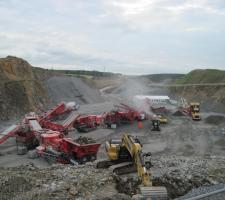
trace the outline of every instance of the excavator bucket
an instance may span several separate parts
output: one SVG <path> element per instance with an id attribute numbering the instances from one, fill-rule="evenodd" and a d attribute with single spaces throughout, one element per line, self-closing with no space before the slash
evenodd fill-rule
<path id="1" fill-rule="evenodd" d="M 167 189 L 165 187 L 151 186 L 140 186 L 140 191 L 142 196 L 147 199 L 154 200 L 168 200 L 168 198 Z"/>

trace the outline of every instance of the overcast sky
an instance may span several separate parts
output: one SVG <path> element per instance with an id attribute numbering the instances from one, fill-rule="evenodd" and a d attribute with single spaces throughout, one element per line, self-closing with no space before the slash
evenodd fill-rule
<path id="1" fill-rule="evenodd" d="M 60 69 L 78 69 L 108 71 L 118 72 L 127 74 L 166 73 L 185 73 L 195 68 L 212 68 L 225 69 L 225 0 L 0 0 L 0 57 L 4 57 L 10 55 L 21 57 L 29 61 L 32 65 L 36 66 Z"/>

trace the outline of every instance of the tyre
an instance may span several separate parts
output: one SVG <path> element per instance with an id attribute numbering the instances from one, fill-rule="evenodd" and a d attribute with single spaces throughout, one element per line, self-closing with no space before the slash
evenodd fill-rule
<path id="1" fill-rule="evenodd" d="M 97 158 L 96 154 L 94 154 L 90 156 L 90 161 L 95 161 Z"/>
<path id="2" fill-rule="evenodd" d="M 35 159 L 39 157 L 39 156 L 36 150 L 32 150 L 28 151 L 28 158 L 33 159 Z"/>
<path id="3" fill-rule="evenodd" d="M 25 155 L 27 152 L 27 147 L 25 146 L 17 146 L 17 154 L 20 155 Z"/>
<path id="4" fill-rule="evenodd" d="M 86 157 L 82 157 L 81 159 L 80 157 L 79 164 L 85 164 L 88 160 L 88 158 Z"/>

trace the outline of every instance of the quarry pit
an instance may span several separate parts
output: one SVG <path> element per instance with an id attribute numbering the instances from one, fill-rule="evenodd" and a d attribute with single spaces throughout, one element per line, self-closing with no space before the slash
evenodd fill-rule
<path id="1" fill-rule="evenodd" d="M 141 129 L 137 122 L 120 126 L 115 129 L 101 127 L 87 133 L 81 133 L 76 130 L 70 131 L 67 137 L 75 139 L 81 136 L 89 137 L 102 144 L 97 155 L 97 159 L 107 158 L 104 145 L 107 140 L 120 138 L 125 133 L 138 137 L 143 146 L 144 151 L 151 152 L 153 165 L 151 169 L 153 185 L 162 185 L 167 188 L 170 199 L 178 198 L 199 187 L 216 185 L 220 183 L 225 183 L 225 139 L 224 130 L 225 124 L 224 105 L 209 98 L 191 97 L 188 93 L 187 100 L 197 100 L 201 102 L 201 121 L 194 121 L 188 116 L 184 115 L 180 116 L 174 115 L 176 108 L 170 104 L 171 110 L 166 116 L 169 123 L 161 125 L 161 131 L 157 132 L 151 131 L 151 123 L 147 120 L 143 122 Z M 17 155 L 15 138 L 12 137 L 0 146 L 0 172 L 1 176 L 0 183 L 3 199 L 48 199 L 100 199 L 134 199 L 133 195 L 137 193 L 138 180 L 136 173 L 120 176 L 116 175 L 107 170 L 96 169 L 93 163 L 75 166 L 56 164 L 50 164 L 43 158 L 31 159 L 26 155 Z M 51 73 L 40 82 L 42 86 L 36 87 L 23 77 L 23 80 L 5 80 L 4 85 L 15 84 L 25 88 L 30 95 L 27 101 L 32 103 L 27 105 L 22 111 L 16 108 L 16 114 L 11 112 L 5 113 L 4 109 L 8 108 L 7 102 L 1 109 L 4 118 L 0 122 L 0 130 L 2 131 L 12 124 L 18 123 L 24 114 L 29 111 L 37 111 L 37 105 L 42 105 L 47 109 L 62 101 L 68 102 L 75 101 L 81 105 L 76 112 L 84 114 L 99 114 L 113 110 L 115 105 L 122 103 L 137 106 L 133 100 L 135 95 L 166 95 L 177 101 L 184 95 L 184 90 L 179 89 L 175 92 L 168 84 L 168 79 L 157 82 L 139 77 L 119 76 L 108 80 L 104 77 L 91 80 L 79 77 Z M 18 95 L 18 102 L 25 100 Z M 9 74 L 14 72 L 7 68 Z M 34 91 L 28 89 L 30 84 Z M 37 97 L 41 90 L 42 96 Z M 150 108 L 145 109 L 151 114 Z"/>

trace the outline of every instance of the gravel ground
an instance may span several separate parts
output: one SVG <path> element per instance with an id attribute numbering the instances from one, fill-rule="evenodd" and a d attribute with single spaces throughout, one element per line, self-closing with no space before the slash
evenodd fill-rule
<path id="1" fill-rule="evenodd" d="M 210 186 L 206 186 L 191 190 L 190 192 L 182 197 L 175 199 L 178 200 L 188 200 L 194 197 L 197 197 L 203 195 L 206 195 L 210 193 L 215 192 L 219 190 L 224 190 L 223 192 L 216 193 L 209 196 L 206 196 L 201 198 L 199 197 L 199 199 L 206 200 L 223 200 L 225 199 L 225 185 L 223 184 L 215 184 L 217 185 Z"/>
<path id="2" fill-rule="evenodd" d="M 198 122 L 192 121 L 189 116 L 177 117 L 171 115 L 168 116 L 169 122 L 167 125 L 162 125 L 160 133 L 151 131 L 151 124 L 149 121 L 143 122 L 143 128 L 139 129 L 136 123 L 119 127 L 116 130 L 112 129 L 100 128 L 94 131 L 87 133 L 70 132 L 68 137 L 75 138 L 82 136 L 90 137 L 103 144 L 111 138 L 120 138 L 124 132 L 138 136 L 143 144 L 144 151 L 150 151 L 153 156 L 152 160 L 154 165 L 152 169 L 153 183 L 156 185 L 165 185 L 169 192 L 171 199 L 184 195 L 194 188 L 211 185 L 224 182 L 225 166 L 224 155 L 225 157 L 224 136 L 221 132 L 225 126 L 224 122 L 218 126 L 205 123 L 204 118 L 209 116 L 209 113 L 202 113 L 203 120 Z M 27 156 L 20 156 L 16 155 L 15 144 L 13 137 L 4 144 L 0 146 L 0 167 L 15 167 L 13 168 L 0 168 L 0 181 L 6 191 L 10 184 L 5 184 L 12 174 L 13 177 L 22 176 L 26 187 L 27 181 L 31 181 L 31 190 L 27 190 L 27 196 L 18 196 L 18 199 L 25 199 L 31 195 L 31 199 L 38 196 L 43 193 L 43 199 L 58 198 L 60 199 L 61 195 L 68 195 L 68 199 L 84 199 L 85 194 L 90 199 L 111 199 L 130 199 L 131 193 L 137 190 L 135 182 L 137 178 L 131 178 L 132 185 L 128 179 L 122 180 L 127 191 L 125 196 L 120 196 L 116 187 L 117 181 L 111 179 L 112 175 L 106 170 L 101 171 L 97 170 L 91 165 L 81 167 L 59 166 L 48 167 L 49 165 L 46 161 L 41 159 L 33 160 L 28 159 Z M 140 92 L 141 83 L 129 81 L 121 88 L 116 90 L 110 94 L 102 94 L 98 91 L 84 84 L 81 79 L 77 78 L 54 77 L 46 83 L 53 100 L 57 103 L 62 100 L 67 101 L 76 101 L 82 104 L 78 113 L 94 113 L 98 114 L 112 110 L 114 105 L 120 102 L 132 102 L 131 96 Z M 151 90 L 150 88 L 145 94 L 164 94 L 165 88 L 162 90 L 155 88 Z M 101 145 L 98 155 L 99 159 L 106 157 L 104 145 Z M 34 166 L 29 169 L 29 166 L 19 167 L 21 164 L 25 165 L 32 162 Z M 89 176 L 92 177 L 86 185 L 82 182 L 82 176 L 87 181 Z M 98 185 L 98 180 L 106 179 L 102 185 Z M 7 126 L 7 123 L 0 123 L 0 128 Z M 64 181 L 61 177 L 71 177 L 71 179 Z M 40 183 L 37 183 L 31 178 L 35 176 Z M 62 185 L 70 185 L 61 188 L 60 181 L 63 181 Z M 51 191 L 51 187 L 60 189 Z M 107 195 L 101 197 L 101 192 Z M 81 182 L 75 183 L 78 178 Z M 60 175 L 66 170 L 64 176 Z M 3 174 L 8 176 L 3 179 Z M 70 182 L 75 185 L 71 187 Z M 143 91 L 147 91 L 145 87 Z M 47 190 L 43 190 L 46 186 Z M 69 192 L 72 191 L 72 196 Z M 45 171 L 47 175 L 44 175 Z"/>
<path id="3" fill-rule="evenodd" d="M 1 193 L 0 197 L 7 200 L 11 198 L 20 199 L 103 199 L 131 199 L 139 190 L 139 185 L 137 174 L 132 174 L 120 176 L 112 174 L 110 170 L 96 169 L 94 163 L 88 163 L 85 165 L 72 166 L 68 165 L 66 166 L 58 164 L 43 168 L 38 167 L 34 164 L 29 164 L 16 167 L 6 168 L 0 167 L 0 181 Z M 223 174 L 216 173 L 213 177 L 211 171 L 216 169 L 217 171 L 225 165 L 225 158 L 218 159 L 212 158 L 203 159 L 200 157 L 189 158 L 180 156 L 152 156 L 153 168 L 151 169 L 153 185 L 156 186 L 166 186 L 171 200 L 189 192 L 191 189 L 203 186 L 215 185 L 224 181 Z M 197 190 L 192 190 L 192 194 L 198 194 Z"/>

